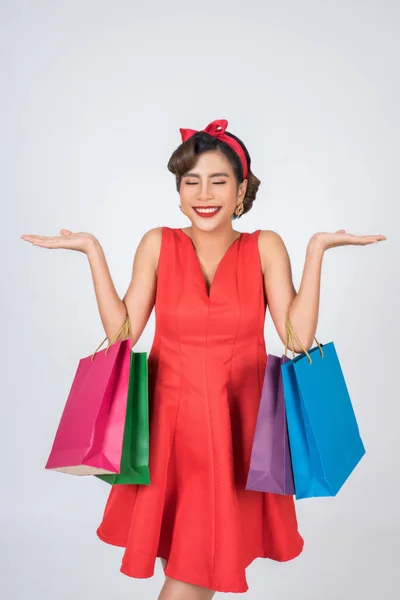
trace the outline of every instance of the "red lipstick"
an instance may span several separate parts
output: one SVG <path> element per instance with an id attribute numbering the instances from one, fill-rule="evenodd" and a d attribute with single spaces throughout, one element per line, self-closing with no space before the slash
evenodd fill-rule
<path id="1" fill-rule="evenodd" d="M 192 207 L 194 211 L 195 211 L 197 215 L 203 218 L 208 218 L 212 217 L 218 213 L 221 208 L 221 206 L 195 206 L 197 207 Z"/>

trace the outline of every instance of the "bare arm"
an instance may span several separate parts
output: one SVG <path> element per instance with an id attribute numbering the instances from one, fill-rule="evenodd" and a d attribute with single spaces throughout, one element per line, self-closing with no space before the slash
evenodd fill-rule
<path id="1" fill-rule="evenodd" d="M 319 311 L 320 299 L 322 264 L 324 252 L 321 246 L 311 239 L 307 246 L 306 255 L 300 286 L 298 292 L 290 304 L 288 314 L 294 331 L 307 350 L 312 347 L 317 328 Z M 303 349 L 294 347 L 297 352 L 302 352 Z"/>
<path id="2" fill-rule="evenodd" d="M 134 346 L 140 337 L 150 316 L 155 300 L 157 276 L 156 272 L 161 242 L 161 228 L 155 228 L 147 232 L 142 238 L 138 246 L 134 257 L 131 280 L 127 292 L 121 301 L 115 289 L 102 248 L 96 241 L 88 253 L 88 257 L 93 279 L 96 297 L 101 319 L 107 337 L 110 341 L 120 329 L 128 315 L 130 320 L 132 342 Z"/>
<path id="3" fill-rule="evenodd" d="M 307 350 L 312 346 L 317 326 L 319 309 L 321 274 L 322 259 L 324 253 L 319 244 L 314 244 L 312 239 L 307 248 L 305 263 L 300 287 L 298 294 L 293 284 L 290 259 L 285 245 L 281 237 L 274 231 L 266 230 L 259 233 L 259 247 L 263 273 L 264 287 L 271 316 L 279 336 L 285 345 L 286 339 L 286 330 L 285 321 L 288 314 L 294 331 Z M 293 343 L 295 352 L 303 352 L 294 338 Z"/>
<path id="4" fill-rule="evenodd" d="M 106 335 L 109 341 L 118 332 L 125 320 L 127 314 L 125 306 L 123 302 L 119 297 L 116 291 L 106 260 L 103 250 L 99 242 L 95 238 L 91 247 L 87 253 L 93 281 L 95 293 L 101 319 Z"/>
<path id="5" fill-rule="evenodd" d="M 125 306 L 131 323 L 131 335 L 134 346 L 140 337 L 149 318 L 155 303 L 157 284 L 157 270 L 161 246 L 162 232 L 161 226 L 150 230 L 144 235 L 137 249 L 134 260 L 131 281 L 123 300 Z"/>

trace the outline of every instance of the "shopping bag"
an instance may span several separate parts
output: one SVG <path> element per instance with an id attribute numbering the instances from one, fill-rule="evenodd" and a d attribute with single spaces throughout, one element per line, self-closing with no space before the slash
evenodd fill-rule
<path id="1" fill-rule="evenodd" d="M 277 356 L 269 354 L 267 360 L 261 396 L 252 447 L 250 466 L 245 489 L 287 495 L 294 495 L 294 485 L 289 448 L 281 369 L 281 365 L 290 360 L 287 356 Z"/>
<path id="2" fill-rule="evenodd" d="M 334 343 L 320 344 L 307 351 L 299 340 L 287 317 L 286 326 L 287 332 L 285 354 L 289 340 L 293 344 L 293 335 L 297 339 L 303 352 L 281 366 L 289 437 L 289 441 L 294 479 L 296 499 L 327 496 L 335 496 L 361 459 L 365 452 L 352 404 Z"/>
<path id="3" fill-rule="evenodd" d="M 131 344 L 131 338 L 124 339 L 129 333 L 129 319 L 127 319 L 121 329 L 105 350 L 97 352 L 107 338 L 102 343 L 92 355 L 80 360 L 61 418 L 47 463 L 44 468 L 70 474 L 82 475 L 118 473 L 120 467 L 124 425 L 124 421 L 119 420 L 114 433 L 107 432 L 107 423 L 110 416 L 125 415 L 128 391 Z"/>
<path id="4" fill-rule="evenodd" d="M 131 351 L 131 358 L 128 395 L 125 414 L 121 412 L 110 415 L 107 425 L 106 436 L 112 437 L 115 431 L 120 429 L 121 422 L 124 422 L 124 430 L 122 452 L 119 473 L 98 475 L 97 477 L 110 484 L 150 484 L 149 461 L 149 421 L 148 398 L 148 373 L 147 352 L 137 352 Z"/>

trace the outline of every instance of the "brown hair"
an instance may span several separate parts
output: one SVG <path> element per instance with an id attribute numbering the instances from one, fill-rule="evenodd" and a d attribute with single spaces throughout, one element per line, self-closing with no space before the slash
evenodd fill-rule
<path id="1" fill-rule="evenodd" d="M 196 133 L 175 149 L 168 162 L 167 166 L 168 170 L 176 176 L 176 187 L 178 192 L 180 191 L 181 179 L 184 174 L 194 167 L 200 154 L 207 151 L 215 150 L 224 154 L 229 161 L 233 169 L 238 185 L 243 181 L 243 169 L 241 161 L 235 151 L 227 144 L 215 137 L 205 132 L 200 131 Z M 261 182 L 251 171 L 251 158 L 243 142 L 233 134 L 225 130 L 225 134 L 235 139 L 242 147 L 245 154 L 248 166 L 248 170 L 246 194 L 243 200 L 244 209 L 242 215 L 251 209 Z M 233 219 L 238 218 L 235 212 L 232 216 Z"/>

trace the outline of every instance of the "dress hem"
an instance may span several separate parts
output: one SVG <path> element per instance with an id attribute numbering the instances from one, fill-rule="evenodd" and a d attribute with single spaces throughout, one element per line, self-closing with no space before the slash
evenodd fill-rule
<path id="1" fill-rule="evenodd" d="M 215 592 L 226 593 L 243 593 L 247 592 L 249 588 L 248 585 L 241 588 L 229 589 L 217 586 L 211 587 L 204 582 L 194 578 L 186 579 L 187 576 L 171 573 L 168 572 L 168 558 L 157 553 L 156 558 L 163 558 L 167 563 L 164 573 L 167 576 L 180 581 L 205 588 Z M 244 568 L 247 569 L 256 559 L 260 558 L 272 560 L 276 562 L 283 563 L 293 560 L 301 554 L 304 548 L 304 540 L 303 542 L 297 551 L 289 557 L 281 560 L 272 558 L 266 554 L 253 556 Z M 98 527 L 96 533 L 99 539 L 108 544 L 118 547 L 126 547 L 126 543 L 118 541 L 103 534 Z M 124 567 L 123 563 L 120 568 L 121 573 L 131 578 L 144 579 L 150 578 L 154 576 L 154 566 L 152 571 L 145 575 L 134 574 Z"/>

